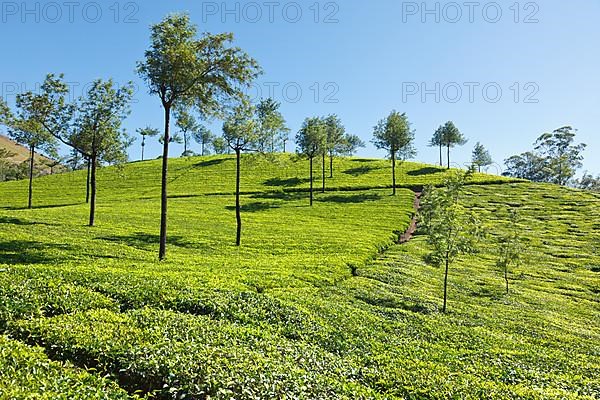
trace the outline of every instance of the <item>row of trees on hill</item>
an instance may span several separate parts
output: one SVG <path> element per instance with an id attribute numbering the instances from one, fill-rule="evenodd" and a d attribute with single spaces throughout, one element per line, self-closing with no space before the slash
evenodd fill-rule
<path id="1" fill-rule="evenodd" d="M 539 182 L 544 182 L 562 185 L 571 185 L 586 188 L 592 188 L 599 183 L 591 175 L 585 174 L 581 181 L 573 180 L 576 174 L 583 164 L 583 151 L 587 148 L 586 144 L 575 142 L 576 130 L 570 126 L 565 126 L 548 133 L 543 134 L 535 141 L 533 150 L 508 158 L 505 162 L 507 169 L 503 175 Z"/>

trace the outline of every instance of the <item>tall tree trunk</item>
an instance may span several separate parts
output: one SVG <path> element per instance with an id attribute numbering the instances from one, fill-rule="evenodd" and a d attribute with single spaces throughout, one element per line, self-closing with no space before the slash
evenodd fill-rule
<path id="1" fill-rule="evenodd" d="M 205 154 L 205 142 L 206 141 L 202 140 L 201 147 L 201 155 L 204 156 Z"/>
<path id="2" fill-rule="evenodd" d="M 439 157 L 440 167 L 443 167 L 443 162 L 442 149 L 442 145 L 440 142 L 439 149 Z"/>
<path id="3" fill-rule="evenodd" d="M 287 140 L 283 140 L 283 153 L 285 154 L 287 152 L 286 149 Z"/>
<path id="4" fill-rule="evenodd" d="M 145 141 L 145 136 L 143 136 L 142 143 L 141 161 L 144 161 L 144 157 Z"/>
<path id="5" fill-rule="evenodd" d="M 95 223 L 95 218 L 96 196 L 96 181 L 97 159 L 97 155 L 94 153 L 91 158 L 91 178 L 90 182 L 91 186 L 90 205 L 89 226 L 93 227 Z"/>
<path id="6" fill-rule="evenodd" d="M 184 134 L 184 153 L 186 157 L 187 155 L 188 142 L 185 132 Z"/>
<path id="7" fill-rule="evenodd" d="M 392 172 L 393 190 L 393 194 L 395 197 L 396 193 L 396 156 L 395 151 L 392 151 L 392 155 L 391 153 L 392 159 Z"/>
<path id="8" fill-rule="evenodd" d="M 322 157 L 322 193 L 325 193 L 326 189 L 326 154 L 327 153 L 323 152 Z"/>
<path id="9" fill-rule="evenodd" d="M 90 191 L 91 167 L 91 163 L 90 159 L 87 159 L 87 172 L 86 191 L 86 204 L 89 204 L 90 198 Z"/>
<path id="10" fill-rule="evenodd" d="M 163 261 L 166 257 L 167 231 L 167 215 L 168 199 L 167 194 L 168 172 L 168 160 L 170 136 L 169 134 L 170 120 L 170 112 L 171 106 L 167 104 L 164 105 L 165 116 L 164 139 L 163 147 L 162 168 L 161 197 L 161 216 L 160 229 L 159 260 Z"/>
<path id="11" fill-rule="evenodd" d="M 238 147 L 236 150 L 236 157 L 237 161 L 236 168 L 236 211 L 237 229 L 236 242 L 236 246 L 241 246 L 242 221 L 241 217 L 240 196 L 240 171 L 241 155 L 241 151 Z"/>
<path id="12" fill-rule="evenodd" d="M 447 307 L 447 285 L 448 281 L 449 265 L 449 255 L 450 254 L 446 253 L 445 266 L 444 287 L 443 309 L 443 313 L 446 313 Z"/>
<path id="13" fill-rule="evenodd" d="M 447 169 L 450 169 L 450 146 L 448 143 L 447 150 Z"/>
<path id="14" fill-rule="evenodd" d="M 313 204 L 313 158 L 315 157 L 310 157 L 310 205 L 312 208 Z"/>
<path id="15" fill-rule="evenodd" d="M 333 178 L 333 159 L 334 157 L 333 152 L 330 152 L 330 178 Z"/>
<path id="16" fill-rule="evenodd" d="M 33 204 L 32 205 L 33 192 L 33 176 L 34 166 L 35 146 L 31 144 L 30 149 L 30 155 L 29 176 L 29 180 L 28 201 L 28 208 L 32 210 Z"/>

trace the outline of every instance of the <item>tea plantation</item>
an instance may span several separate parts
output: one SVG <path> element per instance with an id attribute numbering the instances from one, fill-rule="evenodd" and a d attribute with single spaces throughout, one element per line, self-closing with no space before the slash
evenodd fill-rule
<path id="1" fill-rule="evenodd" d="M 0 183 L 0 399 L 581 399 L 600 399 L 600 195 L 553 186 L 520 182 L 477 173 L 468 187 L 464 203 L 479 216 L 489 233 L 477 254 L 461 258 L 450 270 L 449 313 L 440 312 L 443 270 L 426 263 L 428 246 L 422 234 L 402 245 L 396 243 L 414 216 L 414 190 L 443 181 L 449 171 L 415 163 L 404 163 L 399 170 L 399 194 L 391 197 L 389 161 L 352 158 L 336 160 L 324 194 L 317 178 L 315 206 L 308 206 L 308 162 L 289 155 L 244 156 L 242 166 L 242 247 L 235 247 L 235 159 L 229 156 L 174 159 L 170 161 L 168 260 L 157 262 L 160 203 L 160 161 L 141 162 L 99 170 L 97 227 L 86 227 L 85 172 L 49 176 L 34 180 L 34 209 L 26 210 L 27 182 Z M 526 248 L 524 262 L 510 271 L 510 294 L 505 294 L 503 273 L 497 268 L 497 237 L 507 229 L 508 208 L 519 209 Z"/>

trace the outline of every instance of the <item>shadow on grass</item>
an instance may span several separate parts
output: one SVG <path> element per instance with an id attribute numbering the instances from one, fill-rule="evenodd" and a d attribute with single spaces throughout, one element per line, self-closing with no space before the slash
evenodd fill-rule
<path id="1" fill-rule="evenodd" d="M 440 168 L 430 167 L 425 167 L 416 170 L 412 170 L 407 172 L 407 175 L 412 176 L 420 176 L 427 175 L 444 172 L 445 170 Z"/>
<path id="2" fill-rule="evenodd" d="M 46 252 L 53 250 L 62 250 L 67 251 L 72 250 L 71 246 L 63 244 L 47 243 L 23 240 L 0 241 L 0 263 L 9 264 L 40 264 L 53 263 L 65 258 L 54 254 L 49 254 Z"/>
<path id="3" fill-rule="evenodd" d="M 352 162 L 365 163 L 370 163 L 379 161 L 381 160 L 369 159 L 360 158 L 358 159 L 353 159 Z"/>
<path id="4" fill-rule="evenodd" d="M 306 178 L 299 178 L 295 177 L 293 178 L 288 178 L 284 179 L 280 178 L 272 178 L 265 181 L 264 183 L 266 186 L 277 187 L 290 187 L 297 186 L 310 181 L 310 179 Z"/>
<path id="5" fill-rule="evenodd" d="M 211 166 L 219 165 L 227 161 L 227 159 L 225 158 L 221 158 L 217 159 L 209 160 L 199 162 L 192 165 L 196 168 L 210 167 Z"/>
<path id="6" fill-rule="evenodd" d="M 273 203 L 259 202 L 252 202 L 254 203 L 242 204 L 241 207 L 241 212 L 260 212 L 265 211 L 276 208 L 281 208 Z M 227 206 L 224 208 L 231 212 L 236 210 L 235 206 Z"/>
<path id="7" fill-rule="evenodd" d="M 249 198 L 255 199 L 276 200 L 290 201 L 294 201 L 303 199 L 308 198 L 309 194 L 302 192 L 278 192 L 274 193 L 262 193 L 253 195 Z"/>
<path id="8" fill-rule="evenodd" d="M 79 205 L 86 204 L 84 203 L 70 203 L 66 204 L 51 205 L 37 206 L 33 206 L 32 208 L 33 210 L 42 209 L 49 209 L 66 207 Z M 29 208 L 27 207 L 0 207 L 0 209 L 2 209 L 12 211 L 26 210 Z"/>
<path id="9" fill-rule="evenodd" d="M 321 202 L 344 203 L 342 204 L 357 203 L 361 203 L 380 200 L 382 197 L 378 194 L 355 194 L 353 195 L 335 195 L 324 197 L 317 198 L 316 201 Z"/>
<path id="10" fill-rule="evenodd" d="M 7 225 L 31 226 L 36 225 L 54 226 L 58 226 L 58 224 L 47 223 L 43 222 L 33 222 L 11 217 L 0 217 L 0 225 L 6 224 Z"/>
<path id="11" fill-rule="evenodd" d="M 96 237 L 97 240 L 102 240 L 117 243 L 124 244 L 128 246 L 144 250 L 153 249 L 158 245 L 160 239 L 159 235 L 138 232 L 131 235 L 113 236 Z M 167 236 L 167 244 L 183 248 L 194 249 L 201 247 L 200 245 L 190 242 L 179 236 Z"/>
<path id="12" fill-rule="evenodd" d="M 361 175 L 367 174 L 371 172 L 376 170 L 381 169 L 381 167 L 371 166 L 363 166 L 355 168 L 354 168 L 343 171 L 344 174 L 353 175 L 351 176 L 357 177 Z"/>

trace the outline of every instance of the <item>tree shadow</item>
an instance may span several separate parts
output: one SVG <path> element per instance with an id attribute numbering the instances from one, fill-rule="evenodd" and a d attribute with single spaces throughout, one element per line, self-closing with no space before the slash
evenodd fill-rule
<path id="1" fill-rule="evenodd" d="M 242 212 L 260 212 L 265 211 L 276 208 L 281 208 L 273 203 L 259 202 L 254 202 L 252 203 L 244 204 L 240 207 Z M 233 206 L 227 206 L 224 208 L 230 211 L 235 211 L 237 207 Z"/>
<path id="2" fill-rule="evenodd" d="M 198 168 L 208 167 L 212 166 L 219 165 L 227 161 L 227 159 L 225 158 L 218 158 L 220 159 L 216 159 L 201 161 L 199 162 L 194 164 L 193 167 Z"/>
<path id="3" fill-rule="evenodd" d="M 272 193 L 266 193 L 254 194 L 249 198 L 256 199 L 275 200 L 290 201 L 294 201 L 303 199 L 308 197 L 308 193 L 300 192 L 276 192 Z"/>
<path id="4" fill-rule="evenodd" d="M 265 181 L 264 185 L 268 186 L 277 187 L 290 187 L 297 186 L 310 181 L 310 178 L 299 178 L 295 177 L 293 178 L 272 178 Z"/>
<path id="5" fill-rule="evenodd" d="M 412 176 L 418 176 L 427 175 L 444 172 L 445 170 L 440 168 L 432 167 L 425 167 L 416 170 L 412 170 L 407 172 L 407 175 Z"/>
<path id="6" fill-rule="evenodd" d="M 47 223 L 43 222 L 34 222 L 12 217 L 7 217 L 3 216 L 1 217 L 0 218 L 0 225 L 4 224 L 9 225 L 31 226 L 36 225 L 54 226 L 58 226 L 58 224 Z"/>
<path id="7" fill-rule="evenodd" d="M 351 203 L 361 203 L 380 200 L 382 195 L 376 194 L 355 194 L 353 195 L 334 195 L 325 197 L 317 198 L 317 201 L 321 202 L 344 203 L 348 204 Z"/>
<path id="8" fill-rule="evenodd" d="M 144 250 L 146 250 L 158 244 L 160 239 L 159 235 L 137 232 L 131 235 L 112 236 L 96 237 L 95 240 L 102 240 L 117 243 L 124 244 L 128 246 Z M 197 244 L 187 241 L 181 236 L 167 236 L 167 244 L 183 248 L 194 249 L 201 247 Z"/>
<path id="9" fill-rule="evenodd" d="M 66 204 L 50 205 L 38 206 L 34 206 L 30 209 L 49 209 L 66 207 L 80 205 L 86 203 L 68 203 Z M 8 206 L 6 207 L 0 207 L 0 209 L 11 211 L 14 211 L 27 210 L 30 208 L 26 207 L 20 207 Z"/>
<path id="10" fill-rule="evenodd" d="M 54 254 L 47 254 L 47 250 L 63 250 L 67 251 L 73 248 L 65 244 L 45 243 L 33 241 L 21 240 L 12 240 L 0 242 L 0 263 L 7 264 L 46 264 L 55 262 L 65 257 L 58 257 Z"/>
<path id="11" fill-rule="evenodd" d="M 359 159 L 355 159 L 351 160 L 352 162 L 365 163 L 370 163 L 380 161 L 380 160 L 373 159 L 357 158 Z"/>
<path id="12" fill-rule="evenodd" d="M 375 170 L 381 169 L 381 167 L 373 166 L 363 166 L 359 167 L 353 168 L 343 171 L 344 174 L 353 175 L 351 176 L 357 177 L 361 175 L 367 174 Z"/>

